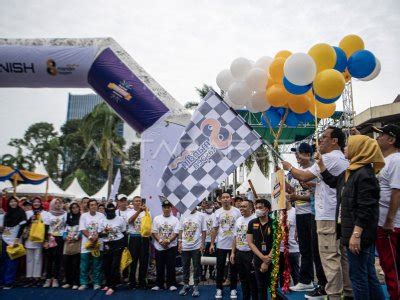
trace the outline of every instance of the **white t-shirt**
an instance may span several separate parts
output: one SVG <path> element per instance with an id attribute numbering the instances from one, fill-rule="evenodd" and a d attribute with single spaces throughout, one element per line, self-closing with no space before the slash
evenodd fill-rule
<path id="1" fill-rule="evenodd" d="M 14 241 L 18 234 L 20 227 L 26 223 L 26 221 L 25 220 L 21 221 L 18 225 L 11 227 L 4 227 L 4 218 L 5 214 L 0 214 L 0 227 L 3 227 L 3 232 L 1 236 L 2 240 L 8 245 L 12 245 L 14 242 Z M 5 251 L 5 249 L 2 250 Z"/>
<path id="2" fill-rule="evenodd" d="M 106 231 L 107 231 L 107 235 L 102 238 L 104 243 L 105 242 L 109 242 L 119 240 L 123 238 L 124 236 L 124 232 L 126 232 L 127 225 L 123 217 L 117 215 L 114 219 L 111 219 L 103 218 L 100 222 L 98 230 L 99 233 Z"/>
<path id="3" fill-rule="evenodd" d="M 119 216 L 123 218 L 127 225 L 127 230 L 128 228 L 128 222 L 130 218 L 134 214 L 134 210 L 129 208 L 125 209 L 127 210 L 122 211 L 119 209 L 116 210 L 116 215 Z"/>
<path id="4" fill-rule="evenodd" d="M 171 236 L 172 232 L 178 234 L 179 232 L 179 221 L 175 216 L 171 215 L 168 217 L 164 217 L 163 215 L 159 215 L 154 218 L 152 225 L 152 233 L 157 233 L 160 239 L 165 239 Z M 160 251 L 167 250 L 162 246 L 154 239 L 154 245 L 157 250 Z M 169 244 L 167 249 L 177 246 L 177 239 L 174 240 L 174 241 Z"/>
<path id="5" fill-rule="evenodd" d="M 187 251 L 196 250 L 200 248 L 201 244 L 201 236 L 203 231 L 206 231 L 206 225 L 204 215 L 200 212 L 196 211 L 193 215 L 192 213 L 186 216 L 182 215 L 180 220 L 179 229 L 182 233 L 182 250 Z"/>
<path id="6" fill-rule="evenodd" d="M 128 225 L 128 233 L 132 235 L 140 235 L 141 233 L 141 226 L 142 218 L 144 217 L 145 213 L 145 211 L 142 211 L 137 217 L 134 222 L 130 222 Z M 129 219 L 130 218 L 137 212 L 135 209 L 132 209 L 129 215 Z M 151 218 L 151 215 L 149 211 L 150 216 Z"/>
<path id="7" fill-rule="evenodd" d="M 392 189 L 400 189 L 400 153 L 393 153 L 385 158 L 385 165 L 384 167 L 377 176 L 380 184 L 380 190 L 379 213 L 379 221 L 378 225 L 383 226 L 386 220 L 387 215 L 389 208 L 392 191 Z M 398 210 L 395 216 L 393 224 L 395 228 L 400 228 L 400 210 Z"/>
<path id="8" fill-rule="evenodd" d="M 38 249 L 43 247 L 43 243 L 35 242 L 30 241 L 29 238 L 25 241 L 25 248 L 32 249 Z M 49 225 L 50 219 L 50 213 L 46 211 L 41 211 L 40 213 L 42 220 L 45 225 Z M 27 220 L 30 220 L 33 216 L 34 214 L 32 210 L 28 210 L 30 211 L 26 211 Z"/>
<path id="9" fill-rule="evenodd" d="M 228 250 L 232 249 L 232 244 L 234 237 L 234 229 L 236 220 L 241 216 L 240 210 L 235 207 L 231 206 L 230 210 L 226 210 L 222 207 L 215 211 L 215 217 L 213 227 L 218 227 L 218 231 L 216 243 L 218 249 L 224 249 Z"/>
<path id="10" fill-rule="evenodd" d="M 310 214 L 312 213 L 310 200 L 306 201 L 296 200 L 298 201 L 295 201 L 296 210 L 296 214 L 300 215 L 301 214 Z M 289 184 L 294 188 L 295 192 L 296 195 L 303 196 L 307 195 L 310 191 L 306 189 L 303 188 L 298 180 L 292 177 L 290 173 L 289 174 Z M 299 167 L 300 170 L 308 170 L 308 168 L 304 168 L 300 166 Z"/>
<path id="11" fill-rule="evenodd" d="M 288 238 L 289 246 L 289 253 L 298 253 L 299 251 L 299 246 L 295 238 L 296 226 L 296 208 L 291 208 L 287 213 L 287 223 L 289 230 L 289 240 Z M 280 251 L 284 253 L 284 246 L 283 241 L 280 246 Z M 311 241 L 307 241 L 310 242 L 311 244 Z"/>
<path id="12" fill-rule="evenodd" d="M 241 251 L 251 251 L 251 250 L 247 242 L 247 233 L 248 223 L 253 219 L 257 217 L 253 214 L 246 218 L 242 216 L 237 219 L 235 223 L 234 235 L 236 240 L 236 248 Z"/>
<path id="13" fill-rule="evenodd" d="M 49 234 L 51 234 L 54 236 L 62 236 L 64 231 L 65 231 L 66 225 L 67 213 L 65 213 L 59 216 L 54 216 L 54 215 L 50 213 L 48 214 L 49 230 Z"/>
<path id="14" fill-rule="evenodd" d="M 79 230 L 81 231 L 86 230 L 91 234 L 98 233 L 100 224 L 103 219 L 105 219 L 105 217 L 102 213 L 96 212 L 96 214 L 92 216 L 89 211 L 81 215 L 79 223 Z M 82 238 L 81 253 L 89 253 L 90 251 L 85 248 L 85 244 L 88 242 L 88 238 L 83 234 L 82 233 Z M 102 243 L 102 239 L 99 238 L 99 241 L 101 245 Z"/>
<path id="15" fill-rule="evenodd" d="M 206 225 L 206 243 L 209 242 L 207 243 L 211 242 L 211 237 L 213 226 L 213 225 L 215 218 L 215 214 L 213 213 L 209 214 L 205 212 L 203 213 Z"/>
<path id="16" fill-rule="evenodd" d="M 330 188 L 322 179 L 320 174 L 320 170 L 317 164 L 312 165 L 308 170 L 316 176 L 319 177 L 316 183 L 315 194 L 315 220 L 335 220 L 337 200 L 336 189 Z M 337 176 L 346 170 L 349 164 L 343 153 L 339 150 L 334 150 L 328 153 L 322 155 L 323 161 L 327 169 L 332 175 Z"/>
<path id="17" fill-rule="evenodd" d="M 4 218 L 5 214 L 1 213 L 0 214 L 0 227 L 3 227 L 4 225 Z M 2 239 L 2 234 L 0 231 L 0 239 Z"/>

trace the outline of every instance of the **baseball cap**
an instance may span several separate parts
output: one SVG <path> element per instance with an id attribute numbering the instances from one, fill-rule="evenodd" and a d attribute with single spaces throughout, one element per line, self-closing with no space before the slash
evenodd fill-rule
<path id="1" fill-rule="evenodd" d="M 296 148 L 291 148 L 292 153 L 293 152 L 304 153 L 308 153 L 312 154 L 313 152 L 313 147 L 308 144 L 304 142 L 302 143 Z"/>
<path id="2" fill-rule="evenodd" d="M 169 206 L 171 207 L 172 205 L 170 201 L 166 199 L 165 198 L 162 202 L 162 207 Z"/>
<path id="3" fill-rule="evenodd" d="M 379 128 L 373 126 L 372 129 L 375 132 L 379 133 L 383 133 L 395 138 L 396 139 L 395 146 L 396 147 L 400 147 L 400 126 L 393 124 L 388 124 L 384 126 Z"/>
<path id="4" fill-rule="evenodd" d="M 120 194 L 117 196 L 117 200 L 119 201 L 125 199 L 127 200 L 128 198 L 128 196 L 124 194 Z"/>

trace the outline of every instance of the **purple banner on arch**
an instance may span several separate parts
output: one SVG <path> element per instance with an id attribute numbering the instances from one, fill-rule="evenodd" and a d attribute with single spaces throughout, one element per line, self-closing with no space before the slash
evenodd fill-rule
<path id="1" fill-rule="evenodd" d="M 116 113 L 136 131 L 140 133 L 150 127 L 162 116 L 169 110 L 151 90 L 124 64 L 110 48 L 106 48 L 96 59 L 90 69 L 88 76 L 88 82 L 97 93 L 114 109 Z"/>

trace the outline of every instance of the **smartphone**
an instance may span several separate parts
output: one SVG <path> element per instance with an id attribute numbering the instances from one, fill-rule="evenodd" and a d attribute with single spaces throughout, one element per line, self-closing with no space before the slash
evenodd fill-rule
<path id="1" fill-rule="evenodd" d="M 146 198 L 142 198 L 142 204 L 146 204 Z"/>

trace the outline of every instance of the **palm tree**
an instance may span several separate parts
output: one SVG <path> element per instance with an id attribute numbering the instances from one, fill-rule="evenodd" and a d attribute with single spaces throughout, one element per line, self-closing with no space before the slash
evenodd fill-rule
<path id="1" fill-rule="evenodd" d="M 116 134 L 117 127 L 121 120 L 108 106 L 105 102 L 104 102 L 97 105 L 90 114 L 87 115 L 83 120 L 81 130 L 85 145 L 88 147 L 94 146 L 98 152 L 98 156 L 100 160 L 100 165 L 103 170 L 107 171 L 108 185 L 108 195 L 110 195 L 114 168 L 114 159 L 119 159 L 122 163 L 126 157 L 122 149 L 124 143 L 124 139 Z"/>
<path id="2" fill-rule="evenodd" d="M 269 177 L 271 159 L 270 161 L 270 154 L 266 146 L 262 145 L 251 155 L 246 159 L 244 164 L 248 170 L 252 170 L 251 169 L 253 165 L 255 161 L 256 162 L 260 168 L 261 172 L 267 177 Z"/>

